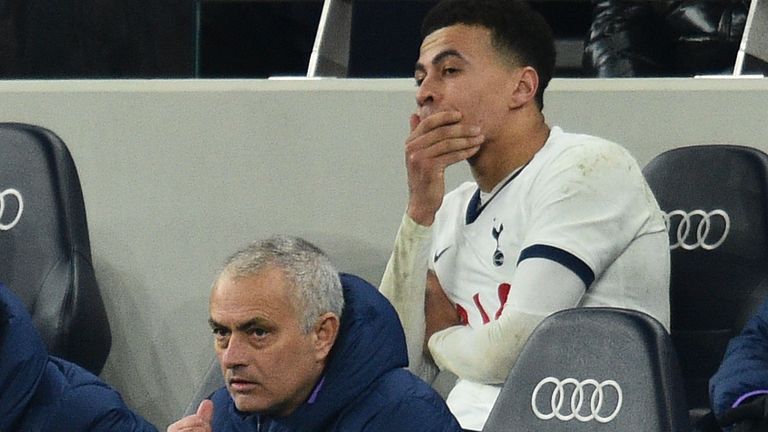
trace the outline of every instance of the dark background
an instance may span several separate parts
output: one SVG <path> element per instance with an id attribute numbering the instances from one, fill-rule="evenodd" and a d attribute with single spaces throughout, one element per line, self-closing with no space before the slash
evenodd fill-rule
<path id="1" fill-rule="evenodd" d="M 112 0 L 0 0 L 0 78 L 264 78 L 275 75 L 305 76 L 322 8 L 322 1 Z M 410 77 L 418 54 L 420 21 L 435 1 L 390 0 L 386 1 L 356 1 L 354 5 L 349 70 L 349 77 Z M 559 38 L 584 39 L 590 23 L 590 1 L 534 1 L 534 6 L 544 13 Z M 580 69 L 558 70 L 559 76 L 580 76 Z"/>

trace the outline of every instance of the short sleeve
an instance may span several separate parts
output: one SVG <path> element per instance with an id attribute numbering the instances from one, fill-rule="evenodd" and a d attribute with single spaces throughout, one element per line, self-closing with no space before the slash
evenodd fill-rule
<path id="1" fill-rule="evenodd" d="M 522 259 L 530 248 L 543 246 L 566 252 L 586 264 L 596 278 L 623 252 L 634 238 L 654 221 L 653 213 L 657 211 L 656 220 L 663 225 L 658 213 L 658 206 L 635 160 L 620 146 L 595 138 L 568 149 L 559 154 L 539 174 L 532 186 L 529 213 L 531 217 L 531 224 L 523 242 Z M 663 226 L 655 228 L 662 230 Z"/>

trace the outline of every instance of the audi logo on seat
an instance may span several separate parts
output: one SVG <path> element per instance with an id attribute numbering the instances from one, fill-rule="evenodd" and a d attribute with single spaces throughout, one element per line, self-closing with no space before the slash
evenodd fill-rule
<path id="1" fill-rule="evenodd" d="M 731 223 L 728 215 L 723 209 L 718 209 L 707 212 L 699 209 L 688 212 L 681 210 L 676 210 L 663 214 L 666 226 L 670 235 L 670 250 L 681 248 L 688 251 L 700 248 L 706 250 L 713 250 L 722 245 L 729 234 Z"/>
<path id="2" fill-rule="evenodd" d="M 23 202 L 22 195 L 15 189 L 10 188 L 0 192 L 0 231 L 8 231 L 16 226 L 21 218 L 23 211 Z M 11 207 L 9 197 L 12 197 L 16 200 L 17 204 L 15 209 Z M 7 210 L 8 215 L 5 214 Z"/>
<path id="3" fill-rule="evenodd" d="M 534 389 L 531 398 L 531 405 L 534 415 L 541 420 L 549 420 L 555 418 L 562 421 L 569 421 L 574 419 L 583 422 L 596 421 L 600 423 L 607 423 L 613 420 L 621 410 L 623 399 L 622 391 L 620 386 L 615 380 L 608 380 L 600 382 L 594 379 L 587 379 L 582 381 L 572 378 L 560 379 L 552 377 L 548 377 L 541 380 Z M 584 402 L 589 401 L 588 405 Z"/>

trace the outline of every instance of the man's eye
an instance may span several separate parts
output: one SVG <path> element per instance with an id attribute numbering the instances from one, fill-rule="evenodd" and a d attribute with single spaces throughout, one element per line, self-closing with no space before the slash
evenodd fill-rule
<path id="1" fill-rule="evenodd" d="M 268 330 L 263 327 L 250 327 L 246 329 L 245 328 L 245 333 L 251 336 L 254 336 L 258 338 L 263 338 L 263 337 L 268 335 L 269 334 L 269 330 Z"/>
<path id="2" fill-rule="evenodd" d="M 227 336 L 229 332 L 226 329 L 222 328 L 213 328 L 212 331 L 215 337 L 220 338 L 225 337 Z"/>
<path id="3" fill-rule="evenodd" d="M 417 87 L 420 87 L 422 84 L 424 80 L 424 78 L 422 77 L 416 77 L 415 79 L 415 83 Z"/>
<path id="4" fill-rule="evenodd" d="M 254 328 L 250 330 L 250 332 L 251 334 L 257 337 L 263 337 L 267 335 L 268 333 L 268 331 L 262 328 Z"/>
<path id="5" fill-rule="evenodd" d="M 455 68 L 447 67 L 442 70 L 442 71 L 444 75 L 450 75 L 459 72 L 459 69 Z"/>

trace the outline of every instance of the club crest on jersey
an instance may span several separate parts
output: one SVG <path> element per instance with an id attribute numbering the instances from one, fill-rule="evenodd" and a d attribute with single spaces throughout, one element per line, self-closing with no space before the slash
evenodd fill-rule
<path id="1" fill-rule="evenodd" d="M 496 248 L 493 254 L 493 264 L 497 267 L 501 267 L 504 263 L 504 254 L 500 248 L 500 242 L 499 238 L 504 228 L 502 223 L 499 223 L 498 228 L 496 225 L 494 219 L 494 225 L 492 229 L 492 235 L 496 242 Z"/>

